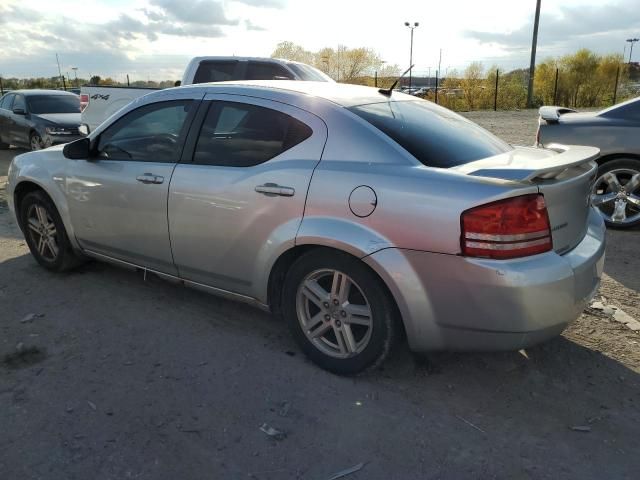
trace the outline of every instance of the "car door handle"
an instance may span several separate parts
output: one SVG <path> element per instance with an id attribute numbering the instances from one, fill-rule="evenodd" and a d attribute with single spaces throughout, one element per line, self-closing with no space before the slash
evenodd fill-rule
<path id="1" fill-rule="evenodd" d="M 264 194 L 268 196 L 293 196 L 295 193 L 295 189 L 291 187 L 281 186 L 274 183 L 265 183 L 267 184 L 256 186 L 255 189 L 256 192 Z"/>
<path id="2" fill-rule="evenodd" d="M 149 173 L 145 173 L 145 174 L 137 176 L 136 179 L 139 182 L 146 184 L 161 184 L 164 182 L 164 178 L 165 177 L 156 175 Z"/>

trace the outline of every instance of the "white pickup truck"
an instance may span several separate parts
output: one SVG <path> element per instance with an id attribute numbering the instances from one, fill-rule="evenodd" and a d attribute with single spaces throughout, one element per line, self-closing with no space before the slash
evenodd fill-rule
<path id="1" fill-rule="evenodd" d="M 269 58 L 239 57 L 196 57 L 189 62 L 181 81 L 181 85 L 214 82 L 240 80 L 288 80 L 321 81 L 333 82 L 333 80 L 318 69 L 302 63 L 285 60 Z M 157 89 L 150 88 L 87 85 L 82 87 L 80 92 L 81 102 L 82 122 L 92 131 L 105 120 L 135 99 Z"/>

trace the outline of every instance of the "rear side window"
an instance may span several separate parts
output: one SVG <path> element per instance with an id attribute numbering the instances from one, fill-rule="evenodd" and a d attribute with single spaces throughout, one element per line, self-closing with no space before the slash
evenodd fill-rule
<path id="1" fill-rule="evenodd" d="M 11 110 L 11 106 L 13 101 L 14 94 L 6 94 L 2 99 L 0 103 L 0 108 L 8 110 Z"/>
<path id="2" fill-rule="evenodd" d="M 260 106 L 231 102 L 213 102 L 208 112 L 199 135 L 193 161 L 199 164 L 238 167 L 249 167 L 268 161 L 310 137 L 312 133 L 311 127 L 284 113 Z"/>
<path id="3" fill-rule="evenodd" d="M 234 73 L 238 64 L 238 61 L 205 61 L 200 63 L 195 75 L 193 83 L 197 84 L 202 83 L 217 82 L 234 80 Z"/>
<path id="4" fill-rule="evenodd" d="M 293 80 L 294 76 L 290 72 L 280 65 L 274 63 L 250 61 L 247 66 L 246 75 L 246 80 L 262 80 L 285 79 L 289 79 Z"/>
<path id="5" fill-rule="evenodd" d="M 423 164 L 432 167 L 449 168 L 510 151 L 512 147 L 474 123 L 455 113 L 424 100 L 388 102 L 364 105 L 350 108 L 350 110 L 389 136 Z"/>

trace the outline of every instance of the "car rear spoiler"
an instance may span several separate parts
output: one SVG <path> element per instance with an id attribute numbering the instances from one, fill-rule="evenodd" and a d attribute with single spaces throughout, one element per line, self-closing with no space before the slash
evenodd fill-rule
<path id="1" fill-rule="evenodd" d="M 540 118 L 550 123 L 557 123 L 561 115 L 568 113 L 574 113 L 577 111 L 572 109 L 564 107 L 554 106 L 544 106 L 539 109 Z"/>
<path id="2" fill-rule="evenodd" d="M 558 176 L 570 168 L 595 160 L 600 155 L 600 150 L 594 147 L 552 144 L 543 149 L 531 147 L 517 147 L 513 150 L 499 155 L 461 165 L 450 169 L 469 175 L 496 178 L 512 181 L 524 182 L 539 179 L 550 179 Z"/>

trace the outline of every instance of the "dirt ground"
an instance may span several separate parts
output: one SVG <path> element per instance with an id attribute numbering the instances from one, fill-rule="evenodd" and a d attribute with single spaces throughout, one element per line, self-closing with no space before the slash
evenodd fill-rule
<path id="1" fill-rule="evenodd" d="M 401 345 L 382 370 L 349 379 L 331 375 L 309 363 L 289 338 L 284 325 L 258 310 L 201 293 L 96 262 L 68 275 L 53 275 L 36 266 L 2 199 L 6 169 L 16 149 L 0 153 L 0 479 L 296 479 L 327 480 L 346 468 L 364 465 L 347 479 L 564 479 L 638 478 L 640 419 L 640 332 L 634 332 L 601 311 L 589 309 L 561 337 L 523 353 L 475 354 L 434 354 L 426 358 L 413 356 Z M 599 297 L 640 320 L 640 258 L 637 252 L 640 230 L 609 232 L 605 275 Z M 535 132 L 535 112 L 477 112 L 467 115 L 509 141 L 531 145 Z M 259 429 L 264 424 L 284 432 L 277 440 Z M 11 356 L 22 342 L 22 355 Z"/>

